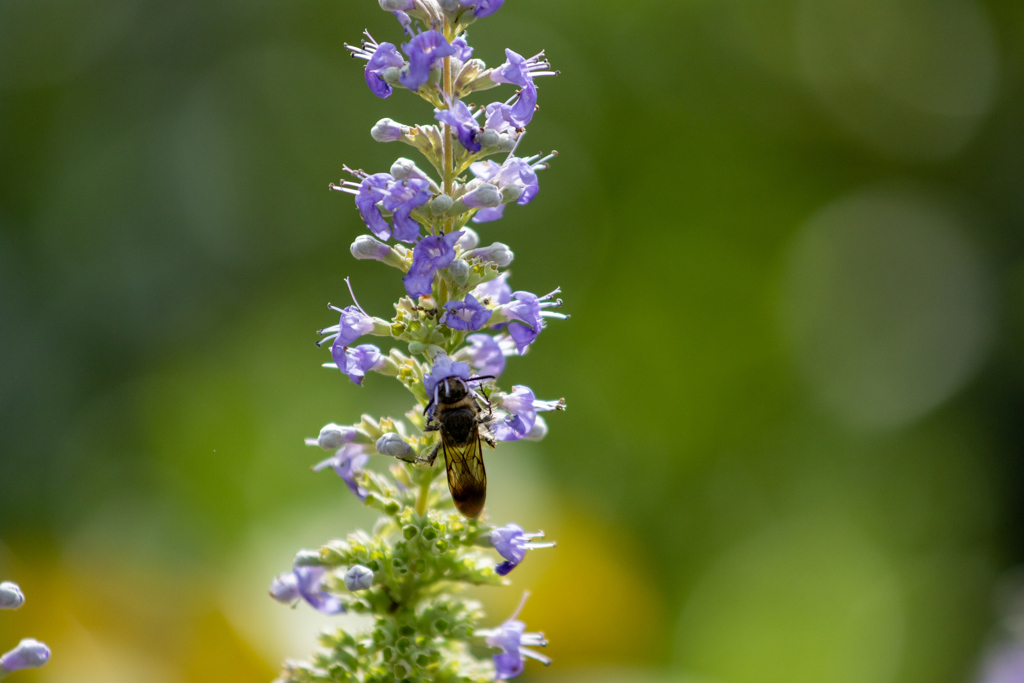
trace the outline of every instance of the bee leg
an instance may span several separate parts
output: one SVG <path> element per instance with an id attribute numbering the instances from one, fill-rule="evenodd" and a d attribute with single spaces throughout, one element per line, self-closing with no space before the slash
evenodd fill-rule
<path id="1" fill-rule="evenodd" d="M 426 432 L 440 431 L 440 424 L 435 422 L 436 423 L 429 423 L 422 429 Z"/>
<path id="2" fill-rule="evenodd" d="M 496 448 L 496 440 L 487 423 L 482 420 L 478 428 L 478 432 L 482 441 L 492 448 Z"/>
<path id="3" fill-rule="evenodd" d="M 439 449 L 441 445 L 440 441 L 437 443 L 428 451 L 426 456 L 421 457 L 415 462 L 432 466 L 436 458 Z"/>

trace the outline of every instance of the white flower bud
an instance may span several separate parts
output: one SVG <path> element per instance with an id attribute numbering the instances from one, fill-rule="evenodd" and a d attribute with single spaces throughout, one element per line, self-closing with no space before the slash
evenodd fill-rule
<path id="1" fill-rule="evenodd" d="M 450 209 L 453 203 L 452 197 L 442 194 L 433 199 L 430 205 L 430 210 L 433 216 L 440 216 Z"/>
<path id="2" fill-rule="evenodd" d="M 393 432 L 389 432 L 380 437 L 376 443 L 376 449 L 379 454 L 393 457 L 402 458 L 408 455 L 412 450 L 410 445 L 398 434 Z"/>
<path id="3" fill-rule="evenodd" d="M 483 260 L 492 262 L 500 267 L 507 267 L 513 261 L 514 255 L 507 245 L 497 242 L 487 247 L 474 250 L 472 255 Z"/>
<path id="4" fill-rule="evenodd" d="M 355 431 L 350 427 L 344 428 L 333 423 L 330 423 L 322 428 L 317 440 L 317 445 L 327 451 L 332 451 L 336 450 L 346 443 L 351 441 L 350 432 Z"/>
<path id="5" fill-rule="evenodd" d="M 405 180 L 412 173 L 414 178 L 421 173 L 416 165 L 412 160 L 405 158 L 400 158 L 395 161 L 390 170 L 392 176 L 397 180 Z"/>
<path id="6" fill-rule="evenodd" d="M 372 587 L 374 578 L 374 572 L 365 566 L 359 565 L 354 565 L 345 573 L 343 578 L 346 588 L 350 591 L 354 592 L 362 590 L 366 590 Z"/>
<path id="7" fill-rule="evenodd" d="M 350 247 L 351 254 L 357 259 L 364 260 L 375 260 L 382 261 L 390 255 L 391 251 L 390 247 L 386 244 L 369 235 L 359 235 Z"/>
<path id="8" fill-rule="evenodd" d="M 18 585 L 12 582 L 7 581 L 0 583 L 0 609 L 16 609 L 22 606 L 24 602 L 24 595 Z"/>
<path id="9" fill-rule="evenodd" d="M 482 148 L 491 147 L 498 145 L 500 140 L 499 134 L 493 130 L 487 129 L 477 136 L 477 140 Z"/>
<path id="10" fill-rule="evenodd" d="M 473 229 L 466 227 L 462 228 L 463 233 L 457 242 L 464 252 L 474 249 L 479 245 L 479 236 Z"/>
<path id="11" fill-rule="evenodd" d="M 508 203 L 517 200 L 521 195 L 524 189 L 522 186 L 515 184 L 507 184 L 502 190 L 502 203 Z"/>
<path id="12" fill-rule="evenodd" d="M 398 83 L 402 71 L 397 67 L 389 67 L 380 73 L 380 77 L 386 82 L 393 85 Z"/>
<path id="13" fill-rule="evenodd" d="M 39 668 L 47 662 L 51 654 L 49 648 L 43 643 L 31 638 L 27 638 L 20 641 L 16 648 L 0 656 L 0 679 L 9 672 L 30 668 Z"/>
<path id="14" fill-rule="evenodd" d="M 458 11 L 461 5 L 460 0 L 440 0 L 440 4 L 443 10 L 450 13 L 454 13 Z"/>
<path id="15" fill-rule="evenodd" d="M 455 282 L 461 286 L 466 286 L 470 272 L 470 267 L 467 261 L 463 259 L 454 259 L 448 267 L 450 273 Z"/>
<path id="16" fill-rule="evenodd" d="M 322 566 L 322 562 L 319 551 L 313 550 L 300 550 L 296 555 L 292 564 L 296 567 L 307 566 Z"/>
<path id="17" fill-rule="evenodd" d="M 393 142 L 402 138 L 407 129 L 396 122 L 389 118 L 384 118 L 377 122 L 371 130 L 371 137 L 378 142 Z"/>
<path id="18" fill-rule="evenodd" d="M 510 152 L 515 148 L 516 138 L 507 133 L 503 133 L 499 135 L 498 147 L 501 152 Z"/>
<path id="19" fill-rule="evenodd" d="M 289 604 L 296 600 L 300 594 L 298 588 L 297 578 L 294 572 L 288 572 L 280 575 L 273 580 L 269 588 L 269 593 L 272 598 L 277 601 L 285 604 Z"/>

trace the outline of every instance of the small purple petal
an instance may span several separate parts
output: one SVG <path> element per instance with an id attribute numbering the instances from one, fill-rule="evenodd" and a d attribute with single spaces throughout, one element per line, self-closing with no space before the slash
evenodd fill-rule
<path id="1" fill-rule="evenodd" d="M 497 207 L 480 209 L 473 217 L 472 220 L 475 223 L 483 223 L 498 220 L 502 217 L 506 205 L 502 204 Z"/>
<path id="2" fill-rule="evenodd" d="M 499 274 L 495 279 L 480 285 L 473 289 L 472 293 L 480 300 L 489 299 L 492 304 L 504 305 L 509 304 L 512 300 L 512 291 L 510 287 L 506 282 L 510 274 L 506 271 Z"/>
<path id="3" fill-rule="evenodd" d="M 356 479 L 370 458 L 365 445 L 349 443 L 339 449 L 334 456 L 323 461 L 314 466 L 313 471 L 319 471 L 330 466 L 360 500 L 365 500 L 366 491 L 359 486 Z"/>
<path id="4" fill-rule="evenodd" d="M 403 44 L 402 49 L 409 57 L 409 65 L 406 73 L 400 75 L 399 80 L 408 89 L 415 91 L 428 80 L 431 69 L 443 58 L 457 54 L 459 50 L 451 46 L 440 32 L 431 29 L 416 36 L 409 43 Z"/>
<path id="5" fill-rule="evenodd" d="M 361 183 L 355 198 L 355 202 L 361 217 L 369 228 L 379 239 L 386 240 L 391 236 L 391 227 L 383 217 L 376 204 L 385 198 L 388 185 L 395 179 L 389 174 L 383 172 L 366 177 Z"/>
<path id="6" fill-rule="evenodd" d="M 453 330 L 476 331 L 482 328 L 492 316 L 492 311 L 480 304 L 472 294 L 468 294 L 464 301 L 450 301 L 445 303 L 441 322 Z"/>
<path id="7" fill-rule="evenodd" d="M 429 182 L 423 179 L 410 177 L 400 182 L 396 182 L 390 185 L 383 200 L 383 206 L 394 213 L 394 238 L 412 244 L 419 236 L 421 224 L 410 216 L 412 211 L 428 202 L 431 196 Z"/>
<path id="8" fill-rule="evenodd" d="M 435 275 L 437 270 L 448 266 L 455 257 L 454 245 L 462 235 L 462 230 L 442 235 L 429 235 L 420 240 L 416 245 L 413 252 L 413 262 L 408 273 L 403 279 L 408 294 L 412 297 L 427 296 L 431 294 Z"/>
<path id="9" fill-rule="evenodd" d="M 298 566 L 293 569 L 297 580 L 297 589 L 300 595 L 314 608 L 324 614 L 331 615 L 342 613 L 346 611 L 339 598 L 321 589 L 321 584 L 326 572 L 325 567 L 311 566 Z"/>
<path id="10" fill-rule="evenodd" d="M 481 130 L 479 125 L 469 109 L 462 101 L 458 99 L 452 108 L 445 110 L 435 110 L 435 119 L 452 127 L 456 133 L 460 143 L 466 149 L 472 152 L 480 152 L 481 144 L 475 139 Z"/>
<path id="11" fill-rule="evenodd" d="M 381 98 L 388 98 L 393 92 L 392 86 L 385 81 L 381 75 L 386 69 L 393 67 L 399 68 L 404 65 L 404 60 L 393 44 L 385 42 L 379 45 L 365 67 L 364 77 L 372 93 Z"/>
<path id="12" fill-rule="evenodd" d="M 471 344 L 466 350 L 469 356 L 469 363 L 478 375 L 486 376 L 499 377 L 503 371 L 506 363 L 504 353 L 498 340 L 488 334 L 475 334 L 467 336 L 467 341 Z"/>
<path id="13" fill-rule="evenodd" d="M 377 347 L 369 344 L 364 344 L 356 347 L 345 349 L 343 362 L 337 362 L 342 359 L 335 358 L 337 366 L 356 384 L 361 385 L 367 371 L 382 369 L 386 360 Z"/>

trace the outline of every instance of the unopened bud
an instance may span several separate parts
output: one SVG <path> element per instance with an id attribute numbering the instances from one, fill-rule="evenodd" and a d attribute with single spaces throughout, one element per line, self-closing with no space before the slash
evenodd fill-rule
<path id="1" fill-rule="evenodd" d="M 356 259 L 365 260 L 374 260 L 383 261 L 391 254 L 391 248 L 386 244 L 369 235 L 360 235 L 355 239 L 350 248 L 350 252 Z"/>
<path id="2" fill-rule="evenodd" d="M 16 609 L 22 606 L 24 602 L 24 595 L 18 585 L 12 582 L 5 581 L 0 584 L 0 609 Z"/>
<path id="3" fill-rule="evenodd" d="M 430 210 L 433 216 L 440 216 L 450 209 L 453 203 L 452 197 L 442 194 L 433 199 L 430 205 Z"/>
<path id="4" fill-rule="evenodd" d="M 459 200 L 466 206 L 472 208 L 493 208 L 501 205 L 501 194 L 497 187 L 488 183 L 484 183 L 462 196 Z"/>
<path id="5" fill-rule="evenodd" d="M 396 122 L 389 118 L 384 118 L 377 122 L 371 130 L 371 137 L 378 142 L 393 142 L 402 138 L 406 133 L 407 129 Z"/>
<path id="6" fill-rule="evenodd" d="M 462 236 L 458 239 L 457 244 L 462 248 L 463 252 L 466 252 L 477 247 L 479 243 L 479 235 L 472 229 L 465 226 L 462 230 Z"/>
<path id="7" fill-rule="evenodd" d="M 444 11 L 451 13 L 455 13 L 460 9 L 461 5 L 460 0 L 440 0 L 440 5 Z"/>
<path id="8" fill-rule="evenodd" d="M 502 188 L 501 192 L 502 196 L 502 203 L 506 203 L 513 202 L 520 197 L 524 189 L 523 187 L 515 184 L 509 184 Z"/>
<path id="9" fill-rule="evenodd" d="M 293 563 L 295 567 L 304 566 L 321 566 L 323 565 L 319 551 L 313 550 L 300 550 L 296 555 Z"/>
<path id="10" fill-rule="evenodd" d="M 423 172 L 419 170 L 415 163 L 411 160 L 406 158 L 399 158 L 393 164 L 390 170 L 392 176 L 397 180 L 404 180 L 410 177 L 416 178 L 423 175 Z"/>
<path id="11" fill-rule="evenodd" d="M 392 12 L 397 11 L 407 11 L 413 9 L 415 6 L 414 0 L 379 0 L 379 5 L 383 10 Z"/>
<path id="12" fill-rule="evenodd" d="M 401 71 L 399 67 L 387 67 L 383 72 L 380 73 L 380 77 L 386 82 L 390 84 L 398 83 L 401 75 Z"/>
<path id="13" fill-rule="evenodd" d="M 325 450 L 330 451 L 336 450 L 345 444 L 353 441 L 357 438 L 358 433 L 354 427 L 348 426 L 340 426 L 333 423 L 330 423 L 322 428 L 319 435 L 316 439 L 306 439 L 306 445 L 318 446 Z"/>
<path id="14" fill-rule="evenodd" d="M 286 572 L 273 579 L 269 589 L 269 593 L 272 598 L 277 601 L 285 604 L 289 604 L 296 600 L 300 595 L 298 589 L 297 578 L 294 572 Z"/>
<path id="15" fill-rule="evenodd" d="M 32 638 L 22 639 L 17 647 L 0 657 L 0 677 L 14 671 L 30 668 L 39 668 L 47 662 L 51 654 L 49 648 L 44 644 Z"/>
<path id="16" fill-rule="evenodd" d="M 510 152 L 515 148 L 516 138 L 506 132 L 499 135 L 498 147 L 501 152 Z"/>
<path id="17" fill-rule="evenodd" d="M 343 578 L 346 588 L 350 591 L 354 592 L 371 588 L 373 584 L 374 572 L 365 566 L 359 565 L 354 565 L 345 573 Z"/>
<path id="18" fill-rule="evenodd" d="M 379 454 L 398 458 L 402 458 L 408 455 L 412 450 L 410 445 L 398 434 L 393 432 L 389 432 L 380 437 L 376 442 L 376 449 Z"/>
<path id="19" fill-rule="evenodd" d="M 487 247 L 477 249 L 472 252 L 473 256 L 493 263 L 500 267 L 507 267 L 513 261 L 514 255 L 507 245 L 497 242 Z"/>
<path id="20" fill-rule="evenodd" d="M 413 341 L 409 343 L 408 348 L 410 355 L 416 355 L 421 354 L 426 350 L 426 345 L 421 342 L 417 341 Z"/>
<path id="21" fill-rule="evenodd" d="M 499 134 L 493 130 L 487 129 L 477 136 L 477 142 L 483 147 L 492 147 L 498 145 L 500 138 Z"/>
<path id="22" fill-rule="evenodd" d="M 451 275 L 455 282 L 461 286 L 466 286 L 470 272 L 470 267 L 467 261 L 463 259 L 455 259 L 449 264 L 448 268 Z"/>

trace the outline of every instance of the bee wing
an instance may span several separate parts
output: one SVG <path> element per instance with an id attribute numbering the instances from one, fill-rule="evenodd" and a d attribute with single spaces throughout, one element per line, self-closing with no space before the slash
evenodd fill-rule
<path id="1" fill-rule="evenodd" d="M 457 509 L 468 519 L 476 519 L 483 508 L 486 495 L 486 476 L 479 433 L 476 429 L 469 440 L 462 444 L 455 444 L 445 432 L 441 430 L 442 444 L 444 452 L 449 488 Z"/>

